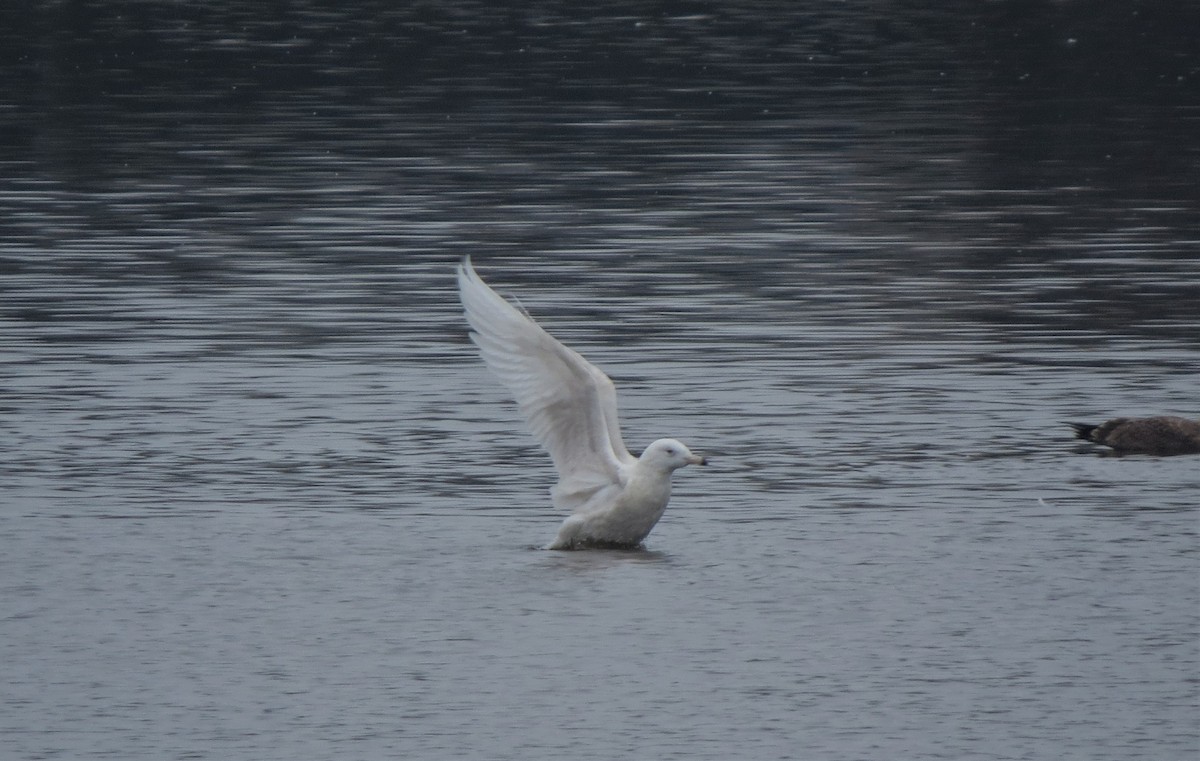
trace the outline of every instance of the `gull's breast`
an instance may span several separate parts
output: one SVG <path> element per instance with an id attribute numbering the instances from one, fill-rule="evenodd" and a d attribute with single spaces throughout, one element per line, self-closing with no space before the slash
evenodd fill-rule
<path id="1" fill-rule="evenodd" d="M 609 509 L 590 516 L 588 520 L 588 532 L 594 540 L 628 544 L 639 544 L 650 532 L 661 517 L 668 503 L 671 491 L 669 474 L 638 474 L 630 480 L 622 494 Z"/>

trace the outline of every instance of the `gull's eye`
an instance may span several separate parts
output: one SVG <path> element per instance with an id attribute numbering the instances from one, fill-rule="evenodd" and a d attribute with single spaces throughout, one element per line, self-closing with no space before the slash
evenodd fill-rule
<path id="1" fill-rule="evenodd" d="M 673 455 L 676 453 L 674 448 L 668 447 L 665 452 L 669 455 Z"/>

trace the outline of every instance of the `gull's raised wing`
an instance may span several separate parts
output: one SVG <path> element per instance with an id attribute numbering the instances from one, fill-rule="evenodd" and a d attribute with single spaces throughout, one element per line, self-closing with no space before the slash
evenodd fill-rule
<path id="1" fill-rule="evenodd" d="M 480 279 L 467 256 L 458 268 L 458 286 L 472 338 L 489 368 L 514 395 L 535 437 L 549 453 L 561 478 L 551 494 L 557 507 L 572 510 L 580 509 L 602 490 L 624 486 L 626 468 L 636 462 L 624 445 L 620 434 L 615 386 L 601 370 L 551 336 L 524 313 L 505 300 Z"/>

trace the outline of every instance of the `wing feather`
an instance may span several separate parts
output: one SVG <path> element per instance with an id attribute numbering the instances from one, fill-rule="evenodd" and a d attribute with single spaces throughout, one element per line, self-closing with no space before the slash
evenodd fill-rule
<path id="1" fill-rule="evenodd" d="M 560 477 L 551 494 L 558 508 L 577 510 L 598 494 L 611 487 L 624 485 L 626 468 L 635 462 L 623 443 L 620 432 L 615 388 L 610 378 L 576 352 L 562 344 L 481 280 L 467 257 L 458 268 L 459 291 L 473 339 L 488 367 L 515 397 L 535 437 L 550 454 Z"/>

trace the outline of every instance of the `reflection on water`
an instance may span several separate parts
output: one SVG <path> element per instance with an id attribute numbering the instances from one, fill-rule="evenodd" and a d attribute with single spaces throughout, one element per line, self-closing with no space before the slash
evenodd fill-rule
<path id="1" fill-rule="evenodd" d="M 1187 69 L 1172 51 L 1191 36 L 1146 13 L 1133 20 L 1023 2 L 985 9 L 902 10 L 862 0 L 782 10 L 656 11 L 611 2 L 572 11 L 513 12 L 458 1 L 429 9 L 357 2 L 332 11 L 301 2 L 268 17 L 254 7 L 48 4 L 3 31 L 7 129 L 0 182 L 0 455 L 4 662 L 16 665 L 0 695 L 0 729 L 20 758 L 96 753 L 148 759 L 220 751 L 231 757 L 388 756 L 596 757 L 647 754 L 662 758 L 795 757 L 945 757 L 1178 758 L 1195 752 L 1196 458 L 1104 457 L 1074 439 L 1067 422 L 1128 414 L 1198 414 L 1200 264 Z M 470 347 L 453 288 L 453 263 L 469 252 L 485 277 L 617 380 L 630 448 L 672 434 L 712 458 L 709 469 L 678 476 L 672 506 L 642 552 L 544 553 L 561 519 L 549 506 L 550 466 Z M 1133 67 L 1114 62 L 1153 32 L 1162 41 Z"/>

